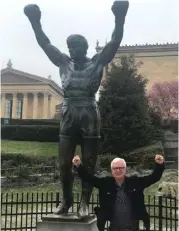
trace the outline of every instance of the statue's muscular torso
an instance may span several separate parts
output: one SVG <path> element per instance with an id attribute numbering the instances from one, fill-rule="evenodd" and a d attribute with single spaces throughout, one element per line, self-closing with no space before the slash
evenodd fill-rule
<path id="1" fill-rule="evenodd" d="M 92 58 L 93 59 L 86 58 L 86 60 L 83 66 L 82 67 L 80 66 L 76 67 L 75 63 L 71 59 L 64 55 L 64 62 L 61 63 L 60 68 L 60 73 L 62 85 L 62 88 L 64 92 L 64 97 L 66 98 L 79 97 L 95 97 L 95 95 L 99 88 L 103 73 L 103 67 L 104 66 L 99 63 L 99 53 Z"/>

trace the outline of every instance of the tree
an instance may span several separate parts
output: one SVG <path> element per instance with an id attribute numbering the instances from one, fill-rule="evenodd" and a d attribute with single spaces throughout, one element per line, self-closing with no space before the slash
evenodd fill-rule
<path id="1" fill-rule="evenodd" d="M 178 119 L 178 81 L 170 81 L 172 82 L 157 83 L 153 85 L 151 90 L 149 91 L 148 96 L 150 108 L 152 109 L 154 113 L 159 115 L 163 121 L 164 120 Z"/>
<path id="2" fill-rule="evenodd" d="M 108 153 L 118 155 L 123 152 L 128 150 L 132 150 L 138 148 L 147 144 L 150 142 L 152 127 L 149 115 L 148 114 L 148 101 L 146 95 L 145 86 L 146 88 L 147 79 L 138 74 L 138 69 L 141 63 L 136 63 L 133 56 L 122 56 L 120 65 L 113 63 L 111 69 L 107 78 L 103 83 L 102 88 L 100 91 L 99 105 L 101 116 L 101 129 L 102 139 L 100 153 Z"/>

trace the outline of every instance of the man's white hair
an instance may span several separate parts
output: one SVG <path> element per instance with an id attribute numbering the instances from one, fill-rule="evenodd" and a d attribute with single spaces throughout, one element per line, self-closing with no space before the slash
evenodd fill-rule
<path id="1" fill-rule="evenodd" d="M 120 161 L 123 162 L 125 169 L 126 167 L 126 161 L 124 159 L 120 158 L 116 158 L 112 160 L 111 165 L 111 169 L 112 167 L 112 165 Z"/>

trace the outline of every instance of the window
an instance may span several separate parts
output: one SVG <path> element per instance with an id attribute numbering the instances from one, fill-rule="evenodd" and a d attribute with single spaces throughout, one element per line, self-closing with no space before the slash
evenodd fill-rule
<path id="1" fill-rule="evenodd" d="M 12 117 L 12 100 L 6 100 L 5 103 L 5 118 L 11 119 Z"/>
<path id="2" fill-rule="evenodd" d="M 23 101 L 22 100 L 18 100 L 17 103 L 17 119 L 22 119 L 22 107 Z"/>

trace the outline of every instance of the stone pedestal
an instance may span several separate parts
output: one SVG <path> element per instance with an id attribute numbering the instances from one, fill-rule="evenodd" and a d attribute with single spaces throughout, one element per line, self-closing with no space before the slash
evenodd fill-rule
<path id="1" fill-rule="evenodd" d="M 38 222 L 37 227 L 37 231 L 98 231 L 97 224 L 97 220 L 95 216 L 93 215 L 89 215 L 91 216 L 81 219 L 79 218 L 75 215 L 69 215 L 65 216 L 50 214 L 52 215 L 43 216 L 42 221 Z"/>

